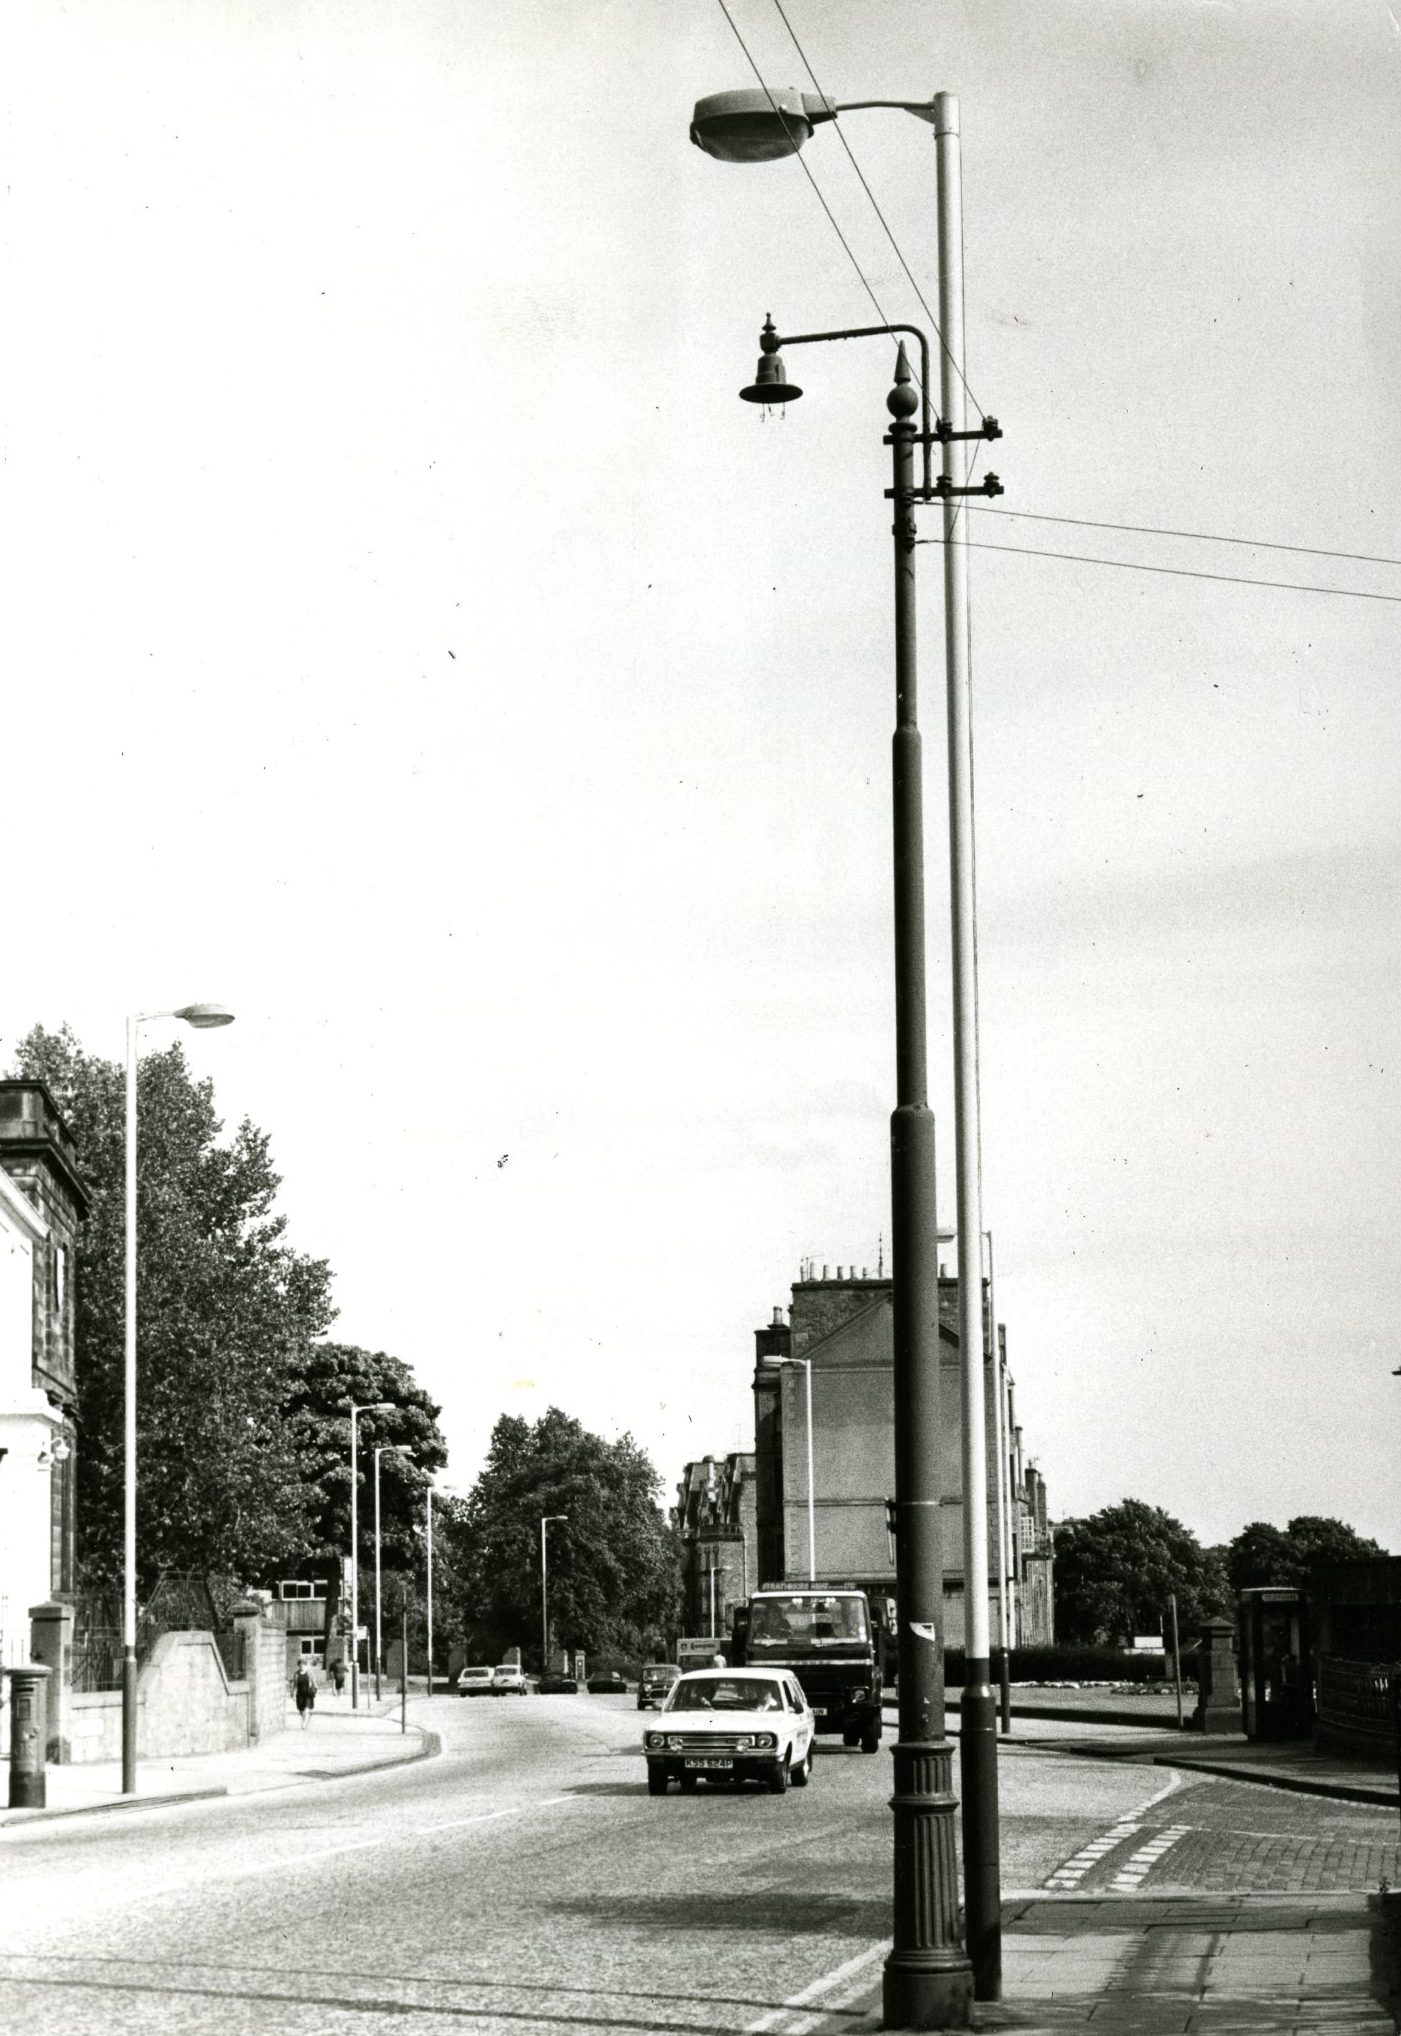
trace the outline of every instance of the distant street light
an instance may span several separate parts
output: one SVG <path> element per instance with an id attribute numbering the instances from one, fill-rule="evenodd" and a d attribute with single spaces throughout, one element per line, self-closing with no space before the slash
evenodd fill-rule
<path id="1" fill-rule="evenodd" d="M 358 1558 L 358 1418 L 361 1413 L 382 1414 L 394 1411 L 393 1403 L 386 1402 L 358 1404 L 351 1401 L 349 1410 L 351 1491 L 350 1496 L 351 1583 L 350 1598 L 352 1709 L 358 1709 L 359 1626 Z"/>
<path id="2" fill-rule="evenodd" d="M 569 1516 L 565 1515 L 542 1516 L 540 1524 L 541 1536 L 542 1647 L 542 1674 L 547 1673 L 549 1666 L 549 1633 L 547 1591 L 547 1526 L 553 1522 L 566 1522 Z"/>
<path id="3" fill-rule="evenodd" d="M 995 418 L 967 430 L 963 360 L 963 263 L 958 100 L 948 92 L 925 101 L 848 102 L 762 86 L 700 99 L 690 128 L 692 142 L 722 162 L 763 162 L 797 153 L 820 123 L 862 106 L 894 106 L 934 126 L 937 157 L 941 394 L 938 430 L 916 432 L 911 420 L 919 405 L 901 346 L 887 442 L 894 448 L 897 727 L 894 741 L 897 1105 L 892 1121 L 892 1212 L 900 1728 L 895 1754 L 894 1943 L 883 1978 L 883 2020 L 891 2029 L 966 2027 L 973 1996 L 994 2001 L 1001 1993 L 996 1707 L 990 1681 L 982 1299 L 977 1271 L 982 1224 L 977 1092 L 976 961 L 967 549 L 963 496 L 1002 492 L 994 474 L 975 489 L 969 482 L 968 440 L 1001 436 Z M 952 1808 L 952 1754 L 943 1738 L 942 1576 L 937 1493 L 930 1468 L 937 1426 L 938 1324 L 933 1116 L 927 1102 L 921 760 L 916 708 L 914 589 L 915 501 L 942 502 L 954 1026 L 957 1221 L 960 1238 L 959 1324 L 963 1417 L 965 1684 L 960 1708 L 965 1918 L 971 1965 L 959 1946 L 954 1848 L 943 1842 L 943 1818 Z M 771 325 L 761 339 L 764 359 L 745 400 L 766 403 L 793 399 Z M 913 444 L 942 447 L 939 482 L 914 485 Z M 864 328 L 791 337 L 787 343 L 867 336 Z"/>
<path id="4" fill-rule="evenodd" d="M 177 1017 L 196 1029 L 213 1029 L 233 1023 L 233 1013 L 218 1004 L 202 1003 L 166 1010 L 128 1015 L 126 1025 L 125 1133 L 124 1398 L 124 1528 L 122 1629 L 122 1794 L 135 1794 L 137 1746 L 136 1557 L 137 1440 L 136 1419 L 137 1373 L 137 1078 L 139 1028 L 143 1023 Z"/>
<path id="5" fill-rule="evenodd" d="M 433 1625 L 433 1508 L 434 1486 L 430 1478 L 425 1486 L 426 1555 L 426 1629 L 427 1651 L 427 1693 L 430 1698 L 433 1693 L 434 1636 Z"/>
<path id="6" fill-rule="evenodd" d="M 815 1583 L 815 1520 L 812 1380 L 812 1365 L 810 1359 L 794 1356 L 769 1355 L 760 1360 L 763 1365 L 778 1368 L 789 1366 L 802 1366 L 806 1376 L 806 1439 L 808 1546 L 808 1580 Z"/>
<path id="7" fill-rule="evenodd" d="M 380 1458 L 385 1454 L 411 1458 L 412 1451 L 404 1444 L 384 1445 L 374 1446 L 374 1521 L 375 1555 L 375 1697 L 377 1703 L 381 1698 L 381 1643 L 382 1639 L 381 1572 L 380 1468 Z"/>

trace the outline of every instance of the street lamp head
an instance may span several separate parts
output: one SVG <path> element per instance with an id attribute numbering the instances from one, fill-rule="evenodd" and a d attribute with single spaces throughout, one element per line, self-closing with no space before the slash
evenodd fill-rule
<path id="1" fill-rule="evenodd" d="M 172 1014 L 196 1029 L 212 1029 L 234 1023 L 234 1014 L 222 1005 L 214 1003 L 196 1003 L 178 1009 Z"/>
<path id="2" fill-rule="evenodd" d="M 751 403 L 766 405 L 791 401 L 801 396 L 801 387 L 788 382 L 780 350 L 780 339 L 769 315 L 760 336 L 761 355 L 757 364 L 755 383 L 740 390 L 741 399 Z"/>
<path id="3" fill-rule="evenodd" d="M 836 107 L 823 96 L 803 93 L 796 88 L 757 87 L 711 95 L 696 102 L 690 132 L 691 141 L 716 160 L 744 163 L 772 161 L 795 154 L 810 137 L 816 124 L 836 117 Z"/>

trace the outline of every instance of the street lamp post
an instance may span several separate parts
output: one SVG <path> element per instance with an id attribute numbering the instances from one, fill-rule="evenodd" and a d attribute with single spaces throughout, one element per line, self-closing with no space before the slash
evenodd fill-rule
<path id="1" fill-rule="evenodd" d="M 547 1587 L 547 1527 L 553 1522 L 566 1522 L 569 1516 L 565 1515 L 542 1516 L 540 1524 L 541 1538 L 542 1649 L 542 1675 L 549 1672 L 549 1633 Z"/>
<path id="2" fill-rule="evenodd" d="M 430 1698 L 433 1693 L 433 1667 L 434 1661 L 433 1638 L 433 1485 L 430 1479 L 426 1485 L 425 1493 L 426 1547 L 426 1627 L 427 1649 L 427 1693 Z"/>
<path id="3" fill-rule="evenodd" d="M 695 108 L 690 138 L 721 161 L 766 161 L 796 153 L 818 124 L 859 106 L 894 106 L 934 126 L 937 156 L 942 412 L 936 433 L 910 422 L 919 405 L 901 347 L 892 414 L 897 722 L 893 756 L 897 1071 L 897 1106 L 892 1119 L 892 1205 L 898 1634 L 900 1732 L 895 1754 L 895 1943 L 885 1969 L 883 2012 L 886 2027 L 940 2028 L 967 2024 L 971 1995 L 996 2000 L 1001 1987 L 996 1774 L 996 1706 L 990 1683 L 981 1279 L 975 1276 L 982 1223 L 977 1127 L 976 991 L 967 561 L 961 502 L 966 494 L 1002 492 L 993 474 L 974 490 L 968 482 L 967 442 L 1001 435 L 993 417 L 968 431 L 964 401 L 961 195 L 957 98 L 944 92 L 927 102 L 869 101 L 843 106 L 817 95 L 760 88 L 703 98 Z M 974 1247 L 960 1251 L 959 1324 L 961 1366 L 966 1678 L 961 1708 L 965 1913 L 971 1968 L 957 1948 L 950 1750 L 943 1741 L 942 1578 L 934 1452 L 938 1423 L 938 1311 L 933 1118 L 927 1103 L 921 753 L 916 711 L 914 502 L 938 498 L 943 506 L 958 1233 Z M 776 357 L 782 340 L 765 333 L 759 376 L 745 397 L 763 403 L 795 396 Z M 939 482 L 914 484 L 913 444 L 942 447 Z"/>
<path id="4" fill-rule="evenodd" d="M 386 1453 L 403 1457 L 412 1454 L 405 1444 L 387 1445 L 380 1444 L 374 1447 L 374 1527 L 375 1549 L 375 1698 L 378 1703 L 381 1697 L 381 1648 L 382 1644 L 380 1472 L 380 1459 Z"/>
<path id="5" fill-rule="evenodd" d="M 358 1418 L 361 1413 L 381 1414 L 393 1411 L 393 1403 L 386 1402 L 358 1404 L 351 1401 L 350 1406 L 350 1474 L 351 1604 L 350 1608 L 352 1709 L 358 1709 L 358 1636 L 359 1614 L 358 1576 Z"/>
<path id="6" fill-rule="evenodd" d="M 811 1359 L 794 1356 L 767 1356 L 760 1361 L 768 1367 L 802 1366 L 806 1376 L 806 1446 L 807 1480 L 808 1558 L 808 1580 L 815 1583 L 815 1515 L 813 1437 L 812 1366 Z"/>
<path id="7" fill-rule="evenodd" d="M 126 1027 L 125 1119 L 124 1397 L 124 1527 L 122 1625 L 122 1794 L 136 1793 L 137 1723 L 136 1596 L 137 1388 L 137 1082 L 139 1029 L 142 1024 L 164 1018 L 177 1017 L 196 1029 L 212 1029 L 233 1023 L 233 1014 L 221 1005 L 205 1003 L 127 1016 Z"/>

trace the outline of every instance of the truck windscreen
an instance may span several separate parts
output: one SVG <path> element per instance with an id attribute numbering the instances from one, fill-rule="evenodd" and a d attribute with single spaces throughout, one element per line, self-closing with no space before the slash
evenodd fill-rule
<path id="1" fill-rule="evenodd" d="M 831 1595 L 800 1595 L 751 1599 L 749 1644 L 779 1643 L 808 1645 L 843 1642 L 865 1642 L 868 1636 L 865 1606 L 860 1597 Z"/>

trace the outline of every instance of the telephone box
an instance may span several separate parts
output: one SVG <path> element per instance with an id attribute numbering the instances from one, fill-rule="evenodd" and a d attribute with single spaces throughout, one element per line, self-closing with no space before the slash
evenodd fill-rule
<path id="1" fill-rule="evenodd" d="M 1303 1592 L 1295 1587 L 1274 1586 L 1249 1588 L 1239 1595 L 1239 1648 L 1243 1729 L 1250 1739 L 1285 1739 L 1311 1736 L 1313 1712 L 1312 1664 L 1307 1601 Z"/>

